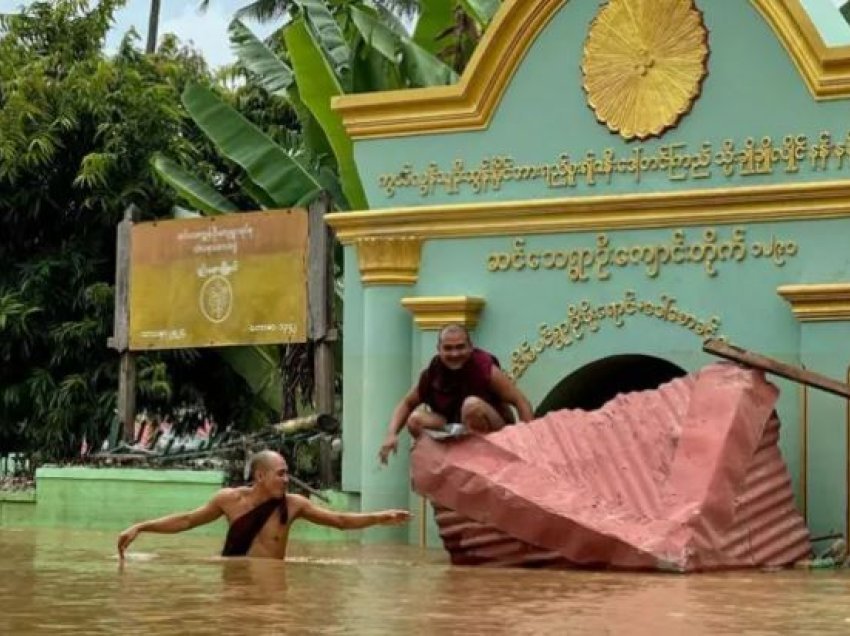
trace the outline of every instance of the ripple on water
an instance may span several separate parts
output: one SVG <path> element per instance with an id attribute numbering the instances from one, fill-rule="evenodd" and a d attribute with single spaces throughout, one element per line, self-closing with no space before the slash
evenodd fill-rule
<path id="1" fill-rule="evenodd" d="M 671 634 L 850 634 L 850 573 L 785 571 L 773 573 L 751 572 L 704 575 L 680 575 L 483 569 L 450 567 L 442 553 L 403 546 L 361 546 L 354 544 L 293 545 L 287 561 L 216 558 L 218 540 L 190 535 L 140 538 L 122 565 L 115 559 L 113 533 L 43 530 L 20 532 L 0 530 L 0 634 L 175 634 L 269 633 L 316 634 L 503 634 L 618 634 L 664 636 Z"/>

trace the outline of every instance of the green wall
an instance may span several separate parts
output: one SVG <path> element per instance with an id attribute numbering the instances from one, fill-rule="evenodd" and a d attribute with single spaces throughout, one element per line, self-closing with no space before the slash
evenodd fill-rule
<path id="1" fill-rule="evenodd" d="M 219 471 L 200 471 L 86 468 L 80 467 L 43 467 L 36 471 L 37 498 L 35 522 L 39 525 L 70 528 L 86 528 L 102 530 L 120 530 L 136 522 L 177 512 L 198 508 L 211 498 L 223 483 L 223 473 Z M 227 527 L 223 520 L 190 531 L 200 534 L 223 536 Z"/>
<path id="2" fill-rule="evenodd" d="M 14 527 L 31 526 L 34 524 L 36 505 L 35 491 L 16 491 L 6 492 L 0 491 L 0 528 L 5 527 Z"/>
<path id="3" fill-rule="evenodd" d="M 119 531 L 136 522 L 196 508 L 208 501 L 222 486 L 224 474 L 220 471 L 161 470 L 107 468 L 61 467 L 43 467 L 36 471 L 36 491 L 16 492 L 0 492 L 0 527 L 46 527 Z M 318 526 L 305 521 L 298 521 L 291 526 L 290 539 L 298 541 L 357 541 L 360 537 L 360 532 L 346 532 Z M 316 504 L 338 510 L 359 511 L 358 497 L 339 492 L 327 491 L 322 494 L 328 501 L 312 498 Z M 224 538 L 227 527 L 226 521 L 222 519 L 211 524 L 194 529 L 189 532 Z"/>
<path id="4" fill-rule="evenodd" d="M 846 162 L 843 171 L 814 171 L 807 165 L 794 175 L 778 169 L 771 175 L 725 177 L 716 167 L 709 179 L 673 181 L 665 173 L 643 174 L 639 182 L 619 174 L 609 184 L 601 180 L 593 187 L 580 182 L 576 187 L 548 189 L 540 180 L 504 184 L 501 190 L 474 194 L 469 186 L 453 195 L 441 188 L 424 198 L 416 188 L 401 190 L 391 197 L 379 186 L 379 175 L 398 172 L 406 162 L 412 164 L 417 172 L 424 171 L 433 160 L 445 171 L 459 158 L 470 168 L 495 155 L 510 155 L 518 164 L 555 163 L 562 152 L 581 159 L 589 149 L 598 154 L 610 147 L 620 156 L 629 154 L 637 147 L 650 154 L 662 145 L 684 143 L 695 153 L 704 141 L 711 141 L 715 153 L 728 138 L 740 148 L 748 137 L 758 140 L 770 135 L 778 143 L 787 135 L 804 134 L 815 141 L 822 131 L 830 131 L 836 141 L 843 141 L 850 128 L 850 104 L 845 100 L 815 102 L 785 48 L 765 21 L 748 0 L 697 0 L 709 32 L 708 73 L 691 111 L 659 139 L 629 143 L 598 123 L 582 88 L 581 59 L 588 28 L 600 5 L 597 0 L 569 0 L 535 41 L 512 80 L 488 128 L 481 131 L 357 141 L 355 151 L 359 169 L 371 208 L 537 199 L 561 197 L 672 191 L 835 179 L 850 176 L 850 162 Z"/>

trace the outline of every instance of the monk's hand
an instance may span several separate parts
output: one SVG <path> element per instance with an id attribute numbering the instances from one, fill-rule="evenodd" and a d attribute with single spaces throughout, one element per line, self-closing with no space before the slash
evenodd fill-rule
<path id="1" fill-rule="evenodd" d="M 379 455 L 380 462 L 385 465 L 388 463 L 388 460 L 391 453 L 396 453 L 399 441 L 397 435 L 393 434 L 389 434 L 385 439 L 380 448 Z"/>
<path id="2" fill-rule="evenodd" d="M 411 518 L 410 512 L 406 510 L 387 510 L 382 513 L 382 518 L 381 523 L 385 525 L 399 525 L 408 522 Z"/>
<path id="3" fill-rule="evenodd" d="M 135 525 L 126 529 L 119 535 L 117 545 L 119 556 L 123 561 L 126 549 L 139 534 L 139 527 Z"/>

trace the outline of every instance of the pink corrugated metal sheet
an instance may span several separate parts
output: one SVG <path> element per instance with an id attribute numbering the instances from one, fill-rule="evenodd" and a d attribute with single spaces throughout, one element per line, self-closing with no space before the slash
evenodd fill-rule
<path id="1" fill-rule="evenodd" d="M 594 412 L 564 410 L 484 437 L 475 436 L 441 444 L 425 437 L 416 444 L 412 460 L 414 488 L 434 503 L 444 543 L 455 563 L 568 567 L 595 566 L 686 571 L 788 564 L 810 554 L 809 532 L 794 506 L 789 475 L 777 447 L 779 426 L 774 410 L 778 392 L 759 372 L 720 362 L 654 390 L 621 395 Z"/>

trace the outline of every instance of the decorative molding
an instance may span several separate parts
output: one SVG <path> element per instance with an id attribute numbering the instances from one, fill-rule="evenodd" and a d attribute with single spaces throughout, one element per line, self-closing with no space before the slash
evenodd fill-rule
<path id="1" fill-rule="evenodd" d="M 850 320 L 850 283 L 830 283 L 828 284 L 810 284 L 788 285 L 777 288 L 777 293 L 791 304 L 793 314 L 801 322 L 841 321 Z"/>
<path id="2" fill-rule="evenodd" d="M 532 44 L 557 12 L 569 0 L 504 0 L 458 83 L 454 85 L 340 96 L 332 99 L 332 106 L 340 115 L 351 139 L 384 138 L 486 129 L 511 80 Z M 832 99 L 850 96 L 850 46 L 827 48 L 799 0 L 749 0 L 775 33 L 790 55 L 815 99 Z"/>
<path id="3" fill-rule="evenodd" d="M 402 299 L 401 304 L 413 314 L 416 325 L 423 330 L 438 330 L 448 323 L 459 323 L 471 331 L 477 326 L 480 314 L 484 307 L 486 301 L 481 297 L 459 296 L 447 296 L 445 297 L 411 297 Z"/>
<path id="4" fill-rule="evenodd" d="M 406 235 L 391 237 L 359 237 L 356 241 L 361 278 L 363 285 L 413 285 L 417 283 L 421 256 L 421 250 L 422 240 L 418 237 Z"/>
<path id="5" fill-rule="evenodd" d="M 790 55 L 814 98 L 820 100 L 844 98 L 850 95 L 850 46 L 834 47 L 827 47 L 811 19 L 799 0 L 750 0 L 777 35 L 779 39 Z"/>
<path id="6" fill-rule="evenodd" d="M 708 33 L 701 13 L 694 4 L 694 0 L 608 0 L 591 23 L 585 42 L 581 66 L 584 87 L 588 103 L 600 123 L 627 140 L 637 138 L 642 140 L 663 134 L 689 112 L 700 93 L 702 83 L 708 71 Z"/>
<path id="7" fill-rule="evenodd" d="M 483 129 L 488 126 L 495 110 L 520 63 L 533 43 L 554 15 L 569 0 L 505 0 L 482 38 L 458 83 L 451 85 L 343 96 L 332 99 L 332 108 L 339 113 L 350 137 L 354 139 L 402 136 Z"/>
<path id="8" fill-rule="evenodd" d="M 733 224 L 799 220 L 833 219 L 850 217 L 850 181 L 821 181 L 821 182 L 669 192 L 546 199 L 437 206 L 427 206 L 329 214 L 325 217 L 342 243 L 350 244 L 367 237 L 399 237 L 415 235 L 423 239 L 536 234 L 654 228 L 716 224 Z"/>

